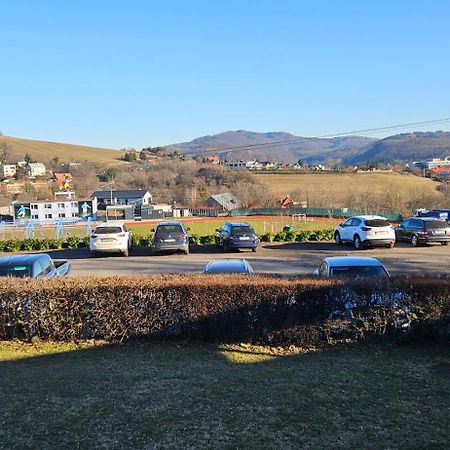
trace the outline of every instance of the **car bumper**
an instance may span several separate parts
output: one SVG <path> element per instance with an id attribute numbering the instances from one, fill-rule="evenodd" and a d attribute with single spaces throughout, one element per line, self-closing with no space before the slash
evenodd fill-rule
<path id="1" fill-rule="evenodd" d="M 395 243 L 395 239 L 393 238 L 386 238 L 384 239 L 368 239 L 364 241 L 363 240 L 363 244 L 368 245 L 374 247 L 378 246 L 382 246 L 391 245 Z"/>
<path id="2" fill-rule="evenodd" d="M 187 243 L 154 243 L 152 246 L 152 250 L 155 251 L 177 251 L 175 250 L 188 251 L 189 249 L 189 244 Z"/>
<path id="3" fill-rule="evenodd" d="M 446 242 L 450 242 L 450 236 L 430 236 L 426 237 L 419 237 L 419 242 L 424 243 L 435 243 Z"/>
<path id="4" fill-rule="evenodd" d="M 242 249 L 248 248 L 252 248 L 252 249 L 257 247 L 257 242 L 249 241 L 228 241 L 229 248 L 231 249 L 235 249 L 244 248 Z"/>

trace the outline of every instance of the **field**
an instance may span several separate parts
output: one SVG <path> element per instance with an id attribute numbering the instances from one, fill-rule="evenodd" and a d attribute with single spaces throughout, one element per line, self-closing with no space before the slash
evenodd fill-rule
<path id="1" fill-rule="evenodd" d="M 294 195 L 294 200 L 303 201 L 312 196 L 316 199 L 320 197 L 332 199 L 333 207 L 349 207 L 347 199 L 351 195 L 361 196 L 369 192 L 378 195 L 391 191 L 400 191 L 406 194 L 420 190 L 432 195 L 436 195 L 436 189 L 439 183 L 427 178 L 410 175 L 390 173 L 359 173 L 315 174 L 260 174 L 256 173 L 252 175 L 259 181 L 267 185 L 274 194 L 281 199 L 287 194 L 291 194 L 301 191 L 303 199 Z"/>
<path id="2" fill-rule="evenodd" d="M 31 155 L 34 160 L 39 161 L 48 161 L 56 156 L 62 161 L 89 161 L 89 162 L 115 165 L 123 163 L 120 159 L 123 153 L 117 150 L 108 149 L 69 144 L 26 139 L 6 136 L 0 136 L 0 143 L 4 142 L 11 146 L 13 153 L 19 157 L 23 158 L 27 153 Z"/>
<path id="3" fill-rule="evenodd" d="M 0 399 L 0 447 L 5 448 L 243 448 L 374 449 L 449 448 L 450 402 L 449 397 L 450 349 L 408 346 L 385 348 L 357 346 L 305 353 L 284 354 L 260 347 L 240 346 L 187 346 L 171 344 L 130 344 L 119 346 L 76 346 L 68 344 L 24 344 L 5 342 L 0 344 Z"/>
<path id="4" fill-rule="evenodd" d="M 292 225 L 297 231 L 304 230 L 313 230 L 335 228 L 337 221 L 330 220 L 309 220 L 305 222 L 294 220 L 290 217 L 277 217 L 255 218 L 254 217 L 234 218 L 225 217 L 220 219 L 210 218 L 202 219 L 190 218 L 181 220 L 190 228 L 189 233 L 201 236 L 215 234 L 215 229 L 220 228 L 226 221 L 245 221 L 251 223 L 258 235 L 262 234 L 266 232 L 277 232 L 282 230 L 285 225 Z M 146 235 L 151 234 L 151 230 L 156 227 L 157 221 L 150 223 L 142 223 L 138 222 L 130 224 L 130 228 L 135 234 Z M 71 235 L 82 236 L 86 236 L 86 230 L 85 226 L 72 226 L 64 228 L 63 236 Z M 54 236 L 54 227 L 41 227 L 35 231 L 35 238 L 50 238 Z M 18 229 L 14 233 L 7 231 L 0 235 L 0 239 L 24 239 L 24 229 Z"/>

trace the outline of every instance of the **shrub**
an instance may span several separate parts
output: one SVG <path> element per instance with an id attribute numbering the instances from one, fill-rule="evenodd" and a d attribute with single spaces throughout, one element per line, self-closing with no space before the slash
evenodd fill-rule
<path id="1" fill-rule="evenodd" d="M 48 242 L 48 248 L 51 249 L 62 249 L 63 247 L 63 240 L 60 238 L 56 238 L 58 239 L 49 239 Z"/>
<path id="2" fill-rule="evenodd" d="M 32 238 L 28 238 L 30 239 L 24 239 L 24 240 L 20 242 L 20 250 L 23 251 L 32 251 L 36 249 L 36 244 L 37 246 L 36 240 Z"/>
<path id="3" fill-rule="evenodd" d="M 3 251 L 6 252 L 16 252 L 20 250 L 21 248 L 21 241 L 17 240 L 7 240 L 5 241 L 4 242 Z"/>
<path id="4" fill-rule="evenodd" d="M 80 238 L 76 236 L 68 236 L 65 241 L 63 245 L 64 248 L 73 249 L 75 249 L 79 247 L 80 242 Z"/>
<path id="5" fill-rule="evenodd" d="M 205 236 L 201 236 L 200 239 L 200 244 L 203 245 L 214 245 L 216 241 L 215 240 L 215 235 L 207 235 Z"/>
<path id="6" fill-rule="evenodd" d="M 276 233 L 274 237 L 274 241 L 277 242 L 282 242 L 286 240 L 286 232 L 282 231 L 281 231 L 277 233 Z"/>
<path id="7" fill-rule="evenodd" d="M 197 246 L 201 244 L 200 236 L 196 234 L 192 234 L 191 236 L 190 234 L 189 241 L 191 245 L 193 245 Z"/>
<path id="8" fill-rule="evenodd" d="M 263 242 L 273 242 L 275 237 L 275 236 L 272 232 L 268 232 L 262 235 L 261 234 L 260 240 Z"/>
<path id="9" fill-rule="evenodd" d="M 132 234 L 132 245 L 135 246 L 140 246 L 142 245 L 141 242 L 143 238 L 143 236 L 139 234 Z"/>
<path id="10" fill-rule="evenodd" d="M 97 338 L 115 341 L 137 338 L 196 340 L 206 342 L 248 342 L 275 345 L 288 345 L 317 346 L 329 343 L 379 339 L 392 340 L 419 339 L 447 340 L 450 336 L 450 279 L 435 278 L 393 279 L 388 282 L 361 281 L 344 284 L 344 280 L 308 279 L 287 280 L 268 277 L 171 275 L 154 277 L 68 278 L 48 280 L 5 279 L 0 285 L 0 339 L 15 338 L 29 339 L 32 334 L 59 340 L 76 340 L 86 338 Z"/>
<path id="11" fill-rule="evenodd" d="M 293 231 L 291 231 L 286 233 L 285 240 L 287 242 L 294 242 L 296 239 L 296 233 Z"/>

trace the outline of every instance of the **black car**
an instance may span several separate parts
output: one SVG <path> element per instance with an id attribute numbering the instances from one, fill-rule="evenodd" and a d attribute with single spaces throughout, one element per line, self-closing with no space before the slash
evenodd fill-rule
<path id="1" fill-rule="evenodd" d="M 226 252 L 236 249 L 251 249 L 254 253 L 256 251 L 259 240 L 253 228 L 247 223 L 225 223 L 221 228 L 216 230 L 216 247 L 222 248 Z"/>
<path id="2" fill-rule="evenodd" d="M 188 234 L 189 228 L 186 228 L 182 222 L 174 221 L 167 221 L 165 222 L 160 222 L 155 229 L 151 230 L 154 232 L 151 248 L 153 254 L 169 251 L 181 251 L 185 254 L 189 254 L 189 238 Z"/>
<path id="3" fill-rule="evenodd" d="M 421 218 L 410 218 L 406 220 L 401 224 L 395 228 L 396 237 L 397 241 L 408 241 L 415 247 L 421 244 L 441 243 L 443 245 L 447 245 L 450 240 L 450 227 L 446 220 L 429 217 L 423 217 Z"/>

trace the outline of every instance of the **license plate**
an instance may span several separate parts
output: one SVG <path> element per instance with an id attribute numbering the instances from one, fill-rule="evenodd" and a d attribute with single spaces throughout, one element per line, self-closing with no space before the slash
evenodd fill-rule
<path id="1" fill-rule="evenodd" d="M 388 233 L 385 231 L 379 231 L 374 233 L 377 235 L 382 235 Z"/>
<path id="2" fill-rule="evenodd" d="M 112 242 L 116 240 L 113 238 L 104 238 L 100 240 L 103 242 Z"/>
<path id="3" fill-rule="evenodd" d="M 164 242 L 168 243 L 175 242 L 175 239 L 165 239 Z"/>
<path id="4" fill-rule="evenodd" d="M 242 236 L 244 237 L 241 237 L 238 239 L 243 240 L 249 240 L 250 238 L 246 236 Z"/>
<path id="5" fill-rule="evenodd" d="M 436 235 L 443 235 L 446 233 L 442 230 L 435 230 L 434 233 Z"/>

